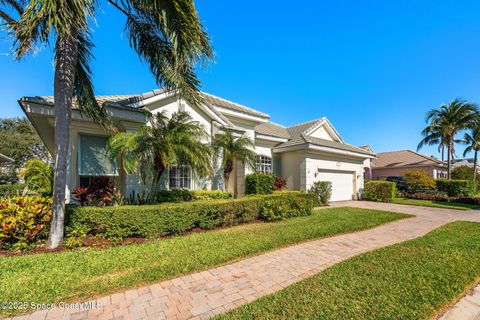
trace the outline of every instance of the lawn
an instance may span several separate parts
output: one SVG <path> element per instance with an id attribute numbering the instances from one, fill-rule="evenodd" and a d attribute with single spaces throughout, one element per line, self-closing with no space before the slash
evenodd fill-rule
<path id="1" fill-rule="evenodd" d="M 469 210 L 476 209 L 480 208 L 478 205 L 461 203 L 449 202 L 440 201 L 426 200 L 411 199 L 403 198 L 396 198 L 391 201 L 391 203 L 399 204 L 412 205 L 431 207 L 450 209 L 463 210 Z"/>
<path id="2" fill-rule="evenodd" d="M 32 301 L 38 303 L 49 303 L 85 299 L 173 277 L 182 274 L 195 271 L 222 264 L 302 241 L 370 228 L 388 222 L 408 217 L 408 215 L 372 210 L 353 208 L 334 208 L 315 211 L 312 216 L 295 218 L 275 223 L 256 223 L 202 233 L 197 233 L 165 240 L 157 240 L 142 244 L 114 247 L 106 249 L 93 249 L 56 253 L 48 253 L 0 258 L 0 301 Z M 0 310 L 4 314 L 10 311 Z"/>
<path id="3" fill-rule="evenodd" d="M 429 319 L 437 312 L 459 297 L 480 278 L 480 223 L 466 222 L 454 222 L 431 232 L 423 237 L 360 255 L 333 266 L 323 272 L 295 284 L 283 290 L 232 311 L 217 318 L 222 320 L 231 319 Z"/>

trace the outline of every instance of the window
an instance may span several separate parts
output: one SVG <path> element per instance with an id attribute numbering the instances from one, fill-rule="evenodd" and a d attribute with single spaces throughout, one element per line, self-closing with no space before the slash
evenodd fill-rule
<path id="1" fill-rule="evenodd" d="M 169 188 L 172 189 L 190 189 L 191 187 L 191 171 L 189 167 L 185 165 L 171 165 L 169 168 Z"/>
<path id="2" fill-rule="evenodd" d="M 96 178 L 108 178 L 108 180 L 113 182 L 114 177 L 118 176 L 118 171 L 116 161 L 111 159 L 107 153 L 106 144 L 109 137 L 99 136 L 85 135 L 79 135 L 78 144 L 78 174 L 79 186 L 84 187 L 89 187 Z"/>
<path id="3" fill-rule="evenodd" d="M 256 172 L 263 173 L 272 173 L 272 159 L 271 157 L 263 156 L 259 156 L 257 160 L 256 168 Z"/>

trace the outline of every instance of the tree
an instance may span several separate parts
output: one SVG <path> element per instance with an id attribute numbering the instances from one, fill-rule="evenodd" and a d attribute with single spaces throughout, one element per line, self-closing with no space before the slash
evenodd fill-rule
<path id="1" fill-rule="evenodd" d="M 480 149 L 480 125 L 478 120 L 477 120 L 474 125 L 472 125 L 470 129 L 469 127 L 469 132 L 464 133 L 464 143 L 468 145 L 467 146 L 464 151 L 463 155 L 465 158 L 468 153 L 473 151 L 474 155 L 473 173 L 473 180 L 475 181 L 476 180 L 476 176 L 478 156 L 478 152 Z"/>
<path id="2" fill-rule="evenodd" d="M 139 171 L 142 181 L 151 183 L 150 192 L 150 199 L 155 196 L 161 176 L 172 164 L 187 164 L 198 176 L 207 176 L 211 171 L 210 159 L 211 155 L 209 146 L 201 140 L 208 140 L 208 134 L 200 123 L 193 121 L 189 114 L 185 112 L 175 112 L 169 119 L 165 111 L 153 115 L 150 120 L 150 126 L 145 126 L 136 132 L 120 132 L 111 137 L 107 144 L 107 148 L 112 158 L 120 158 L 125 172 L 132 174 Z"/>
<path id="3" fill-rule="evenodd" d="M 456 98 L 447 105 L 442 104 L 439 109 L 433 109 L 427 112 L 425 120 L 429 125 L 421 132 L 424 137 L 418 145 L 417 150 L 421 149 L 425 145 L 434 145 L 438 144 L 447 148 L 447 157 L 448 179 L 451 177 L 451 160 L 454 155 L 455 144 L 462 141 L 455 138 L 459 131 L 467 128 L 477 119 L 478 109 L 476 105 Z"/>
<path id="4" fill-rule="evenodd" d="M 404 172 L 405 181 L 407 188 L 408 192 L 414 193 L 421 192 L 429 190 L 436 190 L 436 183 L 434 179 L 431 174 L 430 174 L 425 171 L 417 169 L 411 169 Z"/>
<path id="5" fill-rule="evenodd" d="M 105 108 L 99 106 L 94 96 L 94 90 L 91 80 L 90 62 L 94 45 L 91 40 L 90 27 L 99 6 L 95 0 L 73 0 L 69 1 L 47 0 L 8 0 L 0 2 L 0 16 L 6 23 L 8 32 L 13 36 L 15 56 L 18 60 L 37 49 L 37 44 L 54 43 L 54 56 L 55 154 L 55 165 L 53 195 L 53 215 L 48 244 L 49 248 L 54 249 L 63 243 L 68 148 L 70 139 L 71 110 L 74 98 L 77 100 L 80 112 L 108 128 L 111 126 Z M 126 19 L 126 32 L 131 46 L 143 60 L 147 62 L 159 86 L 175 91 L 191 103 L 196 104 L 202 101 L 198 89 L 200 83 L 194 72 L 196 64 L 212 58 L 213 54 L 208 37 L 199 19 L 192 0 L 141 1 L 137 0 L 107 0 L 107 2 L 124 14 Z"/>
<path id="6" fill-rule="evenodd" d="M 469 166 L 465 165 L 463 165 L 461 166 L 455 167 L 452 171 L 451 177 L 452 179 L 461 180 L 472 180 L 473 176 L 473 168 Z"/>
<path id="7" fill-rule="evenodd" d="M 0 153 L 1 153 L 15 160 L 14 165 L 15 169 L 23 167 L 26 161 L 33 159 L 48 161 L 50 157 L 48 151 L 38 135 L 30 123 L 26 118 L 6 118 L 4 119 L 0 119 Z"/>
<path id="8" fill-rule="evenodd" d="M 251 148 L 253 147 L 253 142 L 244 134 L 236 138 L 231 130 L 226 130 L 225 133 L 215 136 L 212 144 L 214 152 L 214 156 L 217 158 L 221 157 L 223 172 L 223 176 L 225 188 L 225 191 L 229 191 L 228 188 L 230 176 L 233 170 L 235 162 L 239 161 L 254 168 L 256 167 L 257 156 Z"/>

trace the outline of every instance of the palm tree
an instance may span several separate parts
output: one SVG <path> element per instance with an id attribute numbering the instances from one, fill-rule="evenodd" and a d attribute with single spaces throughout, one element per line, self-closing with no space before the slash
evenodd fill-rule
<path id="1" fill-rule="evenodd" d="M 225 130 L 225 132 L 216 136 L 215 137 L 212 143 L 215 158 L 221 157 L 225 190 L 228 191 L 229 179 L 234 167 L 235 162 L 238 161 L 248 165 L 254 168 L 257 160 L 257 156 L 251 148 L 253 147 L 253 142 L 244 134 L 236 138 L 231 130 Z"/>
<path id="2" fill-rule="evenodd" d="M 455 149 L 455 143 L 462 141 L 454 139 L 458 132 L 469 127 L 474 122 L 477 117 L 478 109 L 476 105 L 457 98 L 450 102 L 448 105 L 442 104 L 439 109 L 433 109 L 427 112 L 425 120 L 429 125 L 421 132 L 424 137 L 418 145 L 417 150 L 421 149 L 425 145 L 431 145 L 438 144 L 447 148 L 447 157 L 448 179 L 451 177 L 451 160 L 454 155 Z"/>
<path id="3" fill-rule="evenodd" d="M 465 158 L 468 153 L 474 151 L 473 178 L 474 182 L 476 179 L 477 162 L 478 156 L 478 152 L 480 149 L 480 125 L 477 120 L 476 124 L 469 128 L 469 132 L 464 133 L 464 143 L 468 145 L 467 146 L 464 151 L 463 155 Z"/>
<path id="4" fill-rule="evenodd" d="M 36 50 L 38 44 L 55 43 L 54 48 L 55 71 L 54 76 L 55 134 L 55 164 L 53 194 L 53 215 L 48 244 L 49 248 L 54 249 L 63 243 L 68 148 L 70 139 L 70 130 L 72 103 L 76 98 L 81 112 L 107 128 L 111 128 L 105 109 L 95 101 L 90 65 L 94 45 L 91 40 L 90 25 L 94 19 L 99 2 L 92 0 L 73 0 L 69 1 L 47 0 L 0 0 L 0 18 L 4 20 L 7 32 L 14 38 L 14 52 L 17 60 Z M 213 53 L 208 37 L 200 21 L 192 0 L 139 1 L 135 0 L 105 0 L 125 15 L 126 19 L 126 32 L 131 46 L 143 60 L 147 62 L 159 86 L 176 91 L 189 102 L 195 104 L 202 101 L 198 91 L 200 83 L 194 72 L 196 63 L 212 59 Z"/>
<path id="5" fill-rule="evenodd" d="M 165 111 L 153 115 L 150 120 L 150 126 L 145 126 L 136 132 L 121 132 L 112 136 L 107 143 L 107 148 L 112 158 L 121 158 L 124 170 L 130 174 L 138 172 L 144 184 L 148 181 L 151 183 L 149 200 L 153 199 L 158 187 L 158 183 L 163 173 L 173 164 L 187 164 L 196 175 L 207 176 L 211 171 L 210 161 L 211 153 L 209 146 L 201 141 L 208 141 L 208 135 L 203 126 L 192 119 L 187 112 L 175 112 L 169 119 Z"/>

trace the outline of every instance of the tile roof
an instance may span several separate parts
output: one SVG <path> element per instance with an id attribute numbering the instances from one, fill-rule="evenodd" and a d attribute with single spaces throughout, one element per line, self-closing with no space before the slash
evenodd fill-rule
<path id="1" fill-rule="evenodd" d="M 266 114 L 245 106 L 225 99 L 216 96 L 203 92 L 202 93 L 202 94 L 207 103 L 217 106 L 240 112 L 247 114 L 256 116 L 264 118 L 269 118 L 270 116 L 271 115 Z"/>
<path id="2" fill-rule="evenodd" d="M 270 122 L 265 122 L 255 127 L 255 132 L 259 134 L 267 135 L 275 137 L 283 138 L 288 139 L 290 138 L 290 135 L 285 127 L 276 123 Z"/>
<path id="3" fill-rule="evenodd" d="M 417 166 L 434 165 L 443 166 L 444 164 L 442 161 L 434 159 L 428 156 L 409 150 L 399 150 L 401 151 L 383 152 L 377 153 L 377 158 L 373 160 L 373 167 L 380 168 L 400 167 L 409 166 L 407 167 Z"/>
<path id="4" fill-rule="evenodd" d="M 114 95 L 96 96 L 97 101 L 101 105 L 104 103 L 113 103 L 118 106 L 126 107 L 130 107 L 131 104 L 140 102 L 144 100 L 168 92 L 164 89 L 157 89 L 141 94 L 119 95 Z M 205 100 L 206 103 L 211 107 L 217 106 L 255 116 L 265 118 L 269 118 L 269 115 L 231 101 L 203 92 L 201 94 Z M 23 98 L 35 102 L 53 105 L 53 96 L 38 96 L 34 97 L 27 97 Z M 211 108 L 218 116 L 219 112 L 214 108 Z M 74 108 L 78 108 L 75 100 L 74 102 Z"/>
<path id="5" fill-rule="evenodd" d="M 374 154 L 367 150 L 351 145 L 341 142 L 323 139 L 311 136 L 306 134 L 308 131 L 318 124 L 327 118 L 320 118 L 286 128 L 286 129 L 290 136 L 290 140 L 277 146 L 279 148 L 299 145 L 307 143 L 313 144 L 318 146 L 334 148 L 342 150 L 355 152 L 370 155 Z"/>

